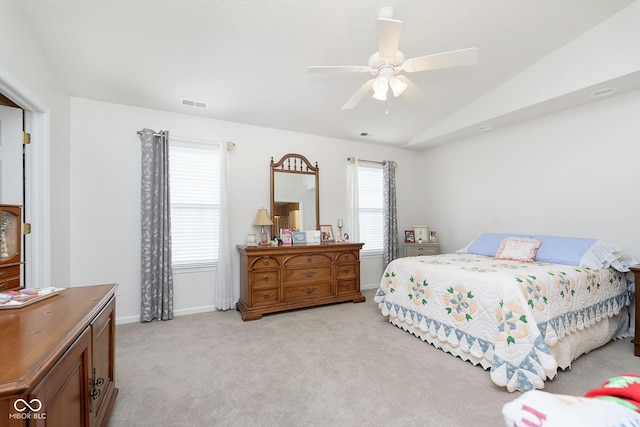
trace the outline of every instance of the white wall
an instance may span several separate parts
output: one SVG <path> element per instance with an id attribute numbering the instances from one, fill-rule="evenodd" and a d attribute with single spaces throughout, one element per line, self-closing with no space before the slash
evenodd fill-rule
<path id="1" fill-rule="evenodd" d="M 424 210 L 432 228 L 438 230 L 443 249 L 449 252 L 463 247 L 480 232 L 516 232 L 599 238 L 618 244 L 628 254 L 640 260 L 640 199 L 639 195 L 640 173 L 638 162 L 640 155 L 640 91 L 634 91 L 499 130 L 434 148 L 421 153 L 425 163 L 431 166 L 424 170 Z"/>
<path id="2" fill-rule="evenodd" d="M 399 230 L 425 221 L 415 203 L 420 199 L 420 185 L 414 179 L 421 165 L 415 152 L 386 147 L 264 128 L 76 98 L 71 98 L 71 154 L 70 159 L 71 285 L 78 286 L 109 282 L 120 283 L 117 315 L 120 322 L 139 320 L 140 288 L 139 260 L 140 220 L 140 145 L 137 131 L 145 128 L 169 130 L 171 135 L 177 136 L 235 142 L 236 146 L 229 154 L 230 180 L 231 240 L 238 244 L 243 243 L 248 232 L 259 232 L 252 224 L 257 208 L 269 206 L 269 178 L 271 157 L 277 160 L 286 153 L 299 153 L 320 166 L 320 223 L 335 225 L 338 218 L 346 218 L 346 160 L 349 155 L 372 160 L 396 160 L 399 165 L 396 173 L 398 184 Z M 174 279 L 175 310 L 178 315 L 212 309 L 215 272 L 208 272 L 179 274 Z M 363 258 L 361 265 L 363 287 L 377 287 L 382 271 L 382 257 Z M 233 264 L 234 284 L 239 287 L 238 255 L 234 250 Z"/>

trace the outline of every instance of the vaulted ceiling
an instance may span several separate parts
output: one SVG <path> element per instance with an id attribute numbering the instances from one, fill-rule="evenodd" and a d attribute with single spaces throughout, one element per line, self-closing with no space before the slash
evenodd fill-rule
<path id="1" fill-rule="evenodd" d="M 284 0 L 23 0 L 19 1 L 53 67 L 72 96 L 350 140 L 420 149 L 448 140 L 429 136 L 429 131 L 482 96 L 489 93 L 634 2 L 630 0 L 340 0 L 314 1 Z M 367 97 L 351 111 L 340 108 L 371 75 L 364 73 L 307 73 L 308 65 L 365 65 L 377 48 L 376 18 L 381 7 L 393 6 L 396 19 L 403 21 L 399 48 L 407 58 L 472 47 L 479 49 L 476 66 L 412 73 L 410 78 L 425 94 L 426 102 L 418 109 L 401 96 L 384 102 Z M 563 103 L 537 107 L 532 115 L 546 114 Z M 206 108 L 183 105 L 183 99 L 205 103 Z M 445 133 L 456 135 L 455 126 Z M 636 78 L 630 88 L 640 87 Z"/>

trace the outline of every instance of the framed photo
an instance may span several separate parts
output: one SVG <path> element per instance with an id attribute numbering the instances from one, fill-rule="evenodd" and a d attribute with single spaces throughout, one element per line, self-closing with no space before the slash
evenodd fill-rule
<path id="1" fill-rule="evenodd" d="M 405 243 L 415 243 L 415 234 L 414 230 L 406 230 L 404 231 L 405 235 Z"/>
<path id="2" fill-rule="evenodd" d="M 297 244 L 306 243 L 306 233 L 304 232 L 293 232 L 293 244 Z"/>
<path id="3" fill-rule="evenodd" d="M 413 226 L 415 242 L 421 243 L 429 241 L 428 226 L 417 226 L 415 225 Z"/>
<path id="4" fill-rule="evenodd" d="M 429 241 L 432 242 L 437 242 L 437 235 L 436 231 L 430 230 L 429 233 Z"/>
<path id="5" fill-rule="evenodd" d="M 292 244 L 292 229 L 288 228 L 284 228 L 280 230 L 280 240 L 281 238 L 283 244 Z"/>
<path id="6" fill-rule="evenodd" d="M 335 241 L 332 225 L 320 225 L 320 227 L 322 242 L 331 242 Z"/>
<path id="7" fill-rule="evenodd" d="M 317 244 L 321 243 L 321 232 L 318 230 L 312 230 L 310 231 L 305 231 L 306 243 Z"/>

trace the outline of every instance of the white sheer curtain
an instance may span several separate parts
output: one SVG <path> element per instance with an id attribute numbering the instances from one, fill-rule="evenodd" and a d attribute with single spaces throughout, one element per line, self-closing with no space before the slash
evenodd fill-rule
<path id="1" fill-rule="evenodd" d="M 347 165 L 347 204 L 348 208 L 347 219 L 347 226 L 345 232 L 349 234 L 351 242 L 360 242 L 359 229 L 359 198 L 358 175 L 358 159 L 354 157 L 349 157 Z"/>
<path id="2" fill-rule="evenodd" d="M 217 309 L 222 310 L 226 310 L 235 308 L 235 303 L 239 298 L 239 294 L 233 286 L 231 274 L 231 249 L 232 245 L 230 240 L 228 223 L 230 217 L 228 191 L 228 148 L 226 143 L 220 143 L 220 200 L 219 243 L 217 273 L 217 278 L 214 293 L 214 304 Z"/>

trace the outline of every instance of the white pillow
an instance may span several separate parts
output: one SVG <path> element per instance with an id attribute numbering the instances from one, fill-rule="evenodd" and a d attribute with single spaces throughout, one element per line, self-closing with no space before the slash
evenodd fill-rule
<path id="1" fill-rule="evenodd" d="M 495 254 L 495 259 L 501 259 L 525 262 L 534 262 L 537 251 L 541 244 L 541 241 L 537 239 L 524 238 L 520 237 L 509 237 L 502 240 L 498 249 Z"/>

